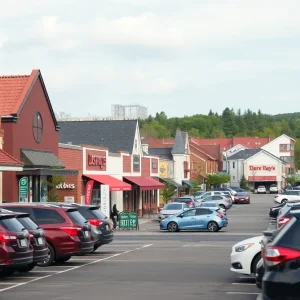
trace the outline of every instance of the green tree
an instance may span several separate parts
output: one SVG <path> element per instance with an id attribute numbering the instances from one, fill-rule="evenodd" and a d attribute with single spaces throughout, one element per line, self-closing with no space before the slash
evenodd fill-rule
<path id="1" fill-rule="evenodd" d="M 300 167 L 300 139 L 296 139 L 295 147 L 294 152 L 294 158 L 296 170 L 297 168 L 299 171 Z"/>
<path id="2" fill-rule="evenodd" d="M 243 189 L 247 189 L 248 187 L 248 181 L 246 179 L 244 175 L 243 175 L 240 181 L 240 187 Z"/>
<path id="3" fill-rule="evenodd" d="M 292 184 L 290 185 L 294 185 L 296 182 L 296 177 L 294 176 L 288 176 L 287 179 L 287 183 Z"/>
<path id="4" fill-rule="evenodd" d="M 222 184 L 228 183 L 230 180 L 230 176 L 228 174 L 222 173 L 215 173 L 217 174 L 212 174 L 208 175 L 207 180 L 207 184 L 209 184 L 211 186 L 218 186 Z"/>
<path id="5" fill-rule="evenodd" d="M 162 198 L 165 204 L 174 197 L 174 196 L 176 192 L 176 188 L 172 185 L 171 184 L 166 182 L 164 185 L 165 185 L 164 188 L 161 193 Z"/>
<path id="6" fill-rule="evenodd" d="M 48 177 L 50 178 L 42 182 L 47 185 L 48 189 L 48 202 L 59 202 L 59 197 L 56 186 L 57 187 L 60 184 L 65 182 L 65 180 L 64 176 L 55 175 L 55 176 Z"/>

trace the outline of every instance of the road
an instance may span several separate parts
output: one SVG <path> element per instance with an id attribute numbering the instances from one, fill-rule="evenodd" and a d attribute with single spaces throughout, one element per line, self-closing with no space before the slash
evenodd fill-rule
<path id="1" fill-rule="evenodd" d="M 84 300 L 104 299 L 117 300 L 135 300 L 139 299 L 148 300 L 158 299 L 171 300 L 184 299 L 195 300 L 221 299 L 228 300 L 254 300 L 259 292 L 253 279 L 230 272 L 230 262 L 229 257 L 232 245 L 239 241 L 253 236 L 260 235 L 262 231 L 268 228 L 269 221 L 268 214 L 269 207 L 273 205 L 273 195 L 252 195 L 251 205 L 235 205 L 228 211 L 229 225 L 226 229 L 218 233 L 198 232 L 181 232 L 177 233 L 159 232 L 157 222 L 151 222 L 140 226 L 140 231 L 124 231 L 116 232 L 114 242 L 99 249 L 97 253 L 88 256 L 72 258 L 68 263 L 44 268 L 36 268 L 31 272 L 25 275 L 17 274 L 11 277 L 0 281 L 0 298 L 14 300 L 25 299 L 36 300 Z"/>

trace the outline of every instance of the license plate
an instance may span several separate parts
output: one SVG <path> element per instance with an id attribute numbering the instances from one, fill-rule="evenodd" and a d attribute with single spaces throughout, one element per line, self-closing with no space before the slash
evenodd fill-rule
<path id="1" fill-rule="evenodd" d="M 43 238 L 39 237 L 38 239 L 37 237 L 37 241 L 38 245 L 43 245 L 44 243 L 44 242 Z"/>
<path id="2" fill-rule="evenodd" d="M 27 245 L 27 241 L 25 239 L 21 239 L 20 242 L 21 247 L 26 247 Z"/>
<path id="3" fill-rule="evenodd" d="M 89 237 L 89 231 L 84 231 L 84 237 L 87 237 L 85 238 Z"/>

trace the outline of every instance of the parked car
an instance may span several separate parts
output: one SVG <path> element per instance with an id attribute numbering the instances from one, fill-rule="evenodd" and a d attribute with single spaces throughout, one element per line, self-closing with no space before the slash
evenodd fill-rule
<path id="1" fill-rule="evenodd" d="M 278 205 L 271 207 L 269 213 L 270 218 L 277 218 L 280 211 L 285 205 L 289 204 L 300 203 L 300 200 L 296 201 L 298 200 L 293 200 L 289 201 L 285 201 Z"/>
<path id="2" fill-rule="evenodd" d="M 223 208 L 218 205 L 217 202 L 211 201 L 213 202 L 206 202 L 206 201 L 200 204 L 201 209 L 202 208 L 208 208 L 213 209 L 223 214 L 224 215 L 228 214 L 227 213 L 226 209 Z"/>
<path id="3" fill-rule="evenodd" d="M 217 191 L 228 191 L 234 196 L 235 196 L 237 192 L 231 188 L 229 187 L 225 187 L 219 188 L 221 187 L 217 187 L 212 190 Z"/>
<path id="4" fill-rule="evenodd" d="M 91 233 L 91 225 L 78 211 L 77 207 L 65 207 L 44 203 L 8 203 L 6 204 L 1 204 L 1 207 L 16 212 L 24 212 L 30 214 L 31 219 L 32 219 L 44 229 L 45 235 L 49 250 L 48 253 L 48 259 L 42 263 L 38 263 L 39 266 L 46 266 L 51 265 L 54 261 L 61 262 L 66 262 L 74 255 L 90 253 L 94 250 L 94 242 Z"/>
<path id="5" fill-rule="evenodd" d="M 256 268 L 255 279 L 257 288 L 261 289 L 262 287 L 262 280 L 264 273 L 264 266 L 263 259 L 261 258 L 256 266 Z"/>
<path id="6" fill-rule="evenodd" d="M 247 192 L 238 192 L 234 197 L 234 203 L 239 204 L 239 203 L 243 203 L 250 204 L 250 194 Z"/>
<path id="7" fill-rule="evenodd" d="M 176 199 L 175 197 L 174 202 L 181 203 L 185 203 L 189 206 L 188 207 L 192 208 L 195 207 L 196 203 L 195 204 L 195 200 L 193 196 L 185 196 L 177 198 Z"/>
<path id="8" fill-rule="evenodd" d="M 240 192 L 246 192 L 246 190 L 239 187 L 234 187 L 230 186 L 229 188 L 237 192 L 237 193 Z"/>
<path id="9" fill-rule="evenodd" d="M 44 230 L 30 218 L 30 215 L 26 213 L 18 213 L 3 209 L 0 209 L 1 213 L 11 214 L 16 217 L 19 222 L 23 225 L 25 229 L 27 229 L 30 235 L 30 242 L 33 248 L 33 262 L 29 265 L 18 268 L 18 272 L 29 272 L 40 262 L 42 263 L 48 259 L 48 252 L 49 252 L 45 237 Z"/>
<path id="10" fill-rule="evenodd" d="M 259 186 L 258 186 L 257 190 L 257 194 L 262 193 L 266 194 L 267 191 L 265 186 L 261 185 Z"/>
<path id="11" fill-rule="evenodd" d="M 261 258 L 261 245 L 260 243 L 263 237 L 264 236 L 257 236 L 242 241 L 232 246 L 232 251 L 230 256 L 231 262 L 231 266 L 230 270 L 237 273 L 248 275 L 255 274 L 256 272 L 256 268 L 257 264 Z"/>
<path id="12" fill-rule="evenodd" d="M 109 218 L 102 213 L 99 206 L 95 205 L 82 205 L 74 203 L 68 204 L 70 203 L 59 203 L 59 205 L 72 207 L 76 207 L 81 215 L 91 224 L 91 229 L 92 235 L 94 239 L 94 250 L 98 249 L 100 246 L 111 243 L 113 240 L 113 232 Z M 51 203 L 54 204 L 56 203 Z"/>
<path id="13" fill-rule="evenodd" d="M 27 229 L 19 222 L 15 216 L 11 213 L 0 212 L 0 276 L 8 276 L 12 274 L 20 268 L 27 267 L 33 263 L 33 249 L 30 243 L 30 235 Z"/>
<path id="14" fill-rule="evenodd" d="M 293 215 L 292 212 L 296 210 L 300 209 L 300 203 L 296 203 L 292 204 L 288 204 L 283 207 L 280 211 L 277 218 L 277 228 L 280 228 L 288 223 L 291 219 Z"/>
<path id="15" fill-rule="evenodd" d="M 224 209 L 230 209 L 232 205 L 232 200 L 224 196 L 220 195 L 216 195 L 214 196 L 209 196 L 205 198 L 200 200 L 201 201 L 200 203 L 206 202 L 210 202 L 212 201 L 217 203 L 219 207 L 220 207 Z"/>
<path id="16" fill-rule="evenodd" d="M 263 257 L 265 270 L 262 282 L 262 294 L 259 299 L 299 299 L 300 291 L 300 274 L 298 270 L 300 254 L 299 240 L 300 222 L 300 210 L 293 211 L 293 217 L 278 233 L 274 238 L 273 241 L 266 246 L 263 252 Z"/>
<path id="17" fill-rule="evenodd" d="M 198 191 L 196 192 L 195 192 L 193 196 L 194 196 L 194 198 L 200 197 L 201 195 L 205 193 L 205 191 Z"/>
<path id="18" fill-rule="evenodd" d="M 171 232 L 177 232 L 181 230 L 207 230 L 213 232 L 219 231 L 224 227 L 226 227 L 228 223 L 228 219 L 222 214 L 212 209 L 204 208 L 196 208 L 192 209 L 189 209 L 185 211 L 170 217 L 160 222 L 160 230 L 167 230 Z"/>
<path id="19" fill-rule="evenodd" d="M 271 192 L 269 193 L 278 193 L 278 189 L 277 184 L 274 184 L 270 185 L 269 191 Z"/>
<path id="20" fill-rule="evenodd" d="M 300 191 L 298 190 L 291 190 L 278 194 L 274 196 L 274 202 L 279 203 L 285 202 L 293 200 L 300 200 Z"/>
<path id="21" fill-rule="evenodd" d="M 179 202 L 180 203 L 172 203 L 166 204 L 160 212 L 158 218 L 160 219 L 158 220 L 163 220 L 169 217 L 174 215 L 175 214 L 181 213 L 184 209 L 188 209 L 189 208 L 187 204 L 184 201 L 183 203 Z"/>
<path id="22" fill-rule="evenodd" d="M 201 195 L 199 199 L 197 198 L 196 200 L 198 201 L 203 199 L 209 196 L 214 196 L 219 195 L 224 196 L 229 199 L 231 199 L 232 203 L 234 201 L 234 197 L 230 192 L 226 191 L 208 191 Z"/>

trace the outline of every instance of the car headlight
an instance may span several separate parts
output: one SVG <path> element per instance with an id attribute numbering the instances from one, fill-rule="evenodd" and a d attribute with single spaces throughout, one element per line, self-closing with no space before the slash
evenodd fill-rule
<path id="1" fill-rule="evenodd" d="M 240 245 L 235 247 L 235 251 L 238 252 L 242 252 L 248 249 L 254 245 L 253 243 L 249 243 L 249 244 Z"/>

